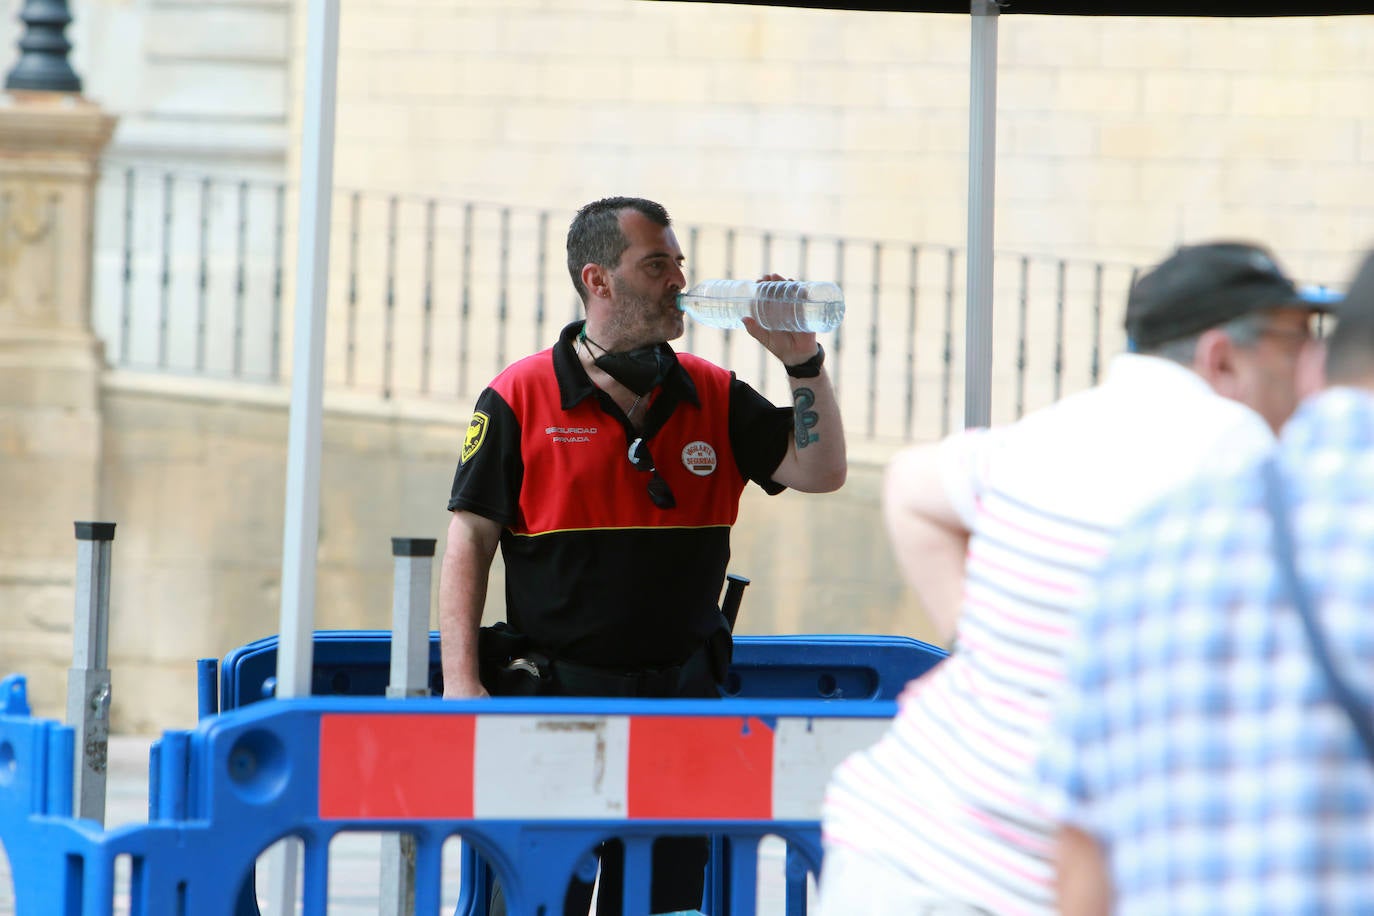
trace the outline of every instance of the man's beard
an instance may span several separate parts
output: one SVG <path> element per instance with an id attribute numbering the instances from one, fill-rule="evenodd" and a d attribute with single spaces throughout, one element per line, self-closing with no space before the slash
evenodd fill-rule
<path id="1" fill-rule="evenodd" d="M 681 319 L 669 330 L 665 331 L 665 327 L 675 315 L 679 317 L 676 292 L 657 299 L 637 292 L 618 276 L 612 276 L 612 286 L 617 301 L 616 308 L 604 333 L 620 349 L 647 347 L 681 335 Z"/>

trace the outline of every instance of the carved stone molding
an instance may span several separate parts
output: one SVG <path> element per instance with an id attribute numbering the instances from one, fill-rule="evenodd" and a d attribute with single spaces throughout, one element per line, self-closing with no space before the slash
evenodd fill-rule
<path id="1" fill-rule="evenodd" d="M 15 92 L 0 96 L 0 327 L 48 328 L 67 337 L 72 331 L 90 332 L 90 288 L 93 191 L 100 155 L 110 138 L 116 121 L 84 98 L 61 93 Z"/>
<path id="2" fill-rule="evenodd" d="M 110 140 L 116 121 L 96 104 L 82 97 L 65 93 L 11 91 L 0 95 L 0 152 L 6 155 L 22 153 L 75 156 L 90 162 L 96 161 Z"/>

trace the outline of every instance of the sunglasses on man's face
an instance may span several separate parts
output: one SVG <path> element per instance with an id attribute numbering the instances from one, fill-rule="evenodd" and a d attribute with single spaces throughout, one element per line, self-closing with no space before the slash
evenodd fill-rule
<path id="1" fill-rule="evenodd" d="M 648 472 L 650 475 L 647 486 L 647 492 L 654 505 L 660 509 L 671 509 L 676 507 L 675 497 L 667 483 L 657 471 L 647 444 L 642 438 L 636 438 L 629 446 L 627 456 L 632 466 L 638 471 Z"/>

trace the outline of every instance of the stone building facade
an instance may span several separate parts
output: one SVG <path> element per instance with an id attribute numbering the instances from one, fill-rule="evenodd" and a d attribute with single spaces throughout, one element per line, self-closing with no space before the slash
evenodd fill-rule
<path id="1" fill-rule="evenodd" d="M 107 177 L 129 166 L 294 182 L 299 152 L 304 3 L 299 0 L 95 0 L 74 4 L 73 61 L 86 82 L 85 100 L 69 100 L 50 153 L 64 165 L 35 167 L 5 119 L 32 102 L 5 97 L 0 129 L 0 470 L 0 670 L 30 673 L 38 710 L 56 715 L 69 654 L 75 519 L 115 521 L 111 635 L 115 729 L 142 731 L 186 725 L 194 718 L 195 657 L 212 656 L 277 628 L 287 405 L 285 388 L 115 369 L 105 346 L 116 321 L 90 315 L 85 220 L 110 217 L 83 209 L 98 152 Z M 348 0 L 341 16 L 336 161 L 337 187 L 549 211 L 555 261 L 567 215 L 587 200 L 618 192 L 659 198 L 681 223 L 960 248 L 965 228 L 969 30 L 967 16 L 837 12 L 635 0 Z M 1374 74 L 1372 18 L 1266 20 L 1083 19 L 1006 16 L 1000 27 L 997 230 L 999 297 L 1014 301 L 1016 256 L 1075 257 L 1127 265 L 1148 263 L 1177 242 L 1224 234 L 1264 240 L 1306 281 L 1340 280 L 1374 238 L 1374 123 L 1364 113 Z M 326 398 L 317 625 L 384 627 L 389 617 L 391 536 L 443 538 L 444 499 L 470 399 L 379 398 L 333 387 Z M 922 612 L 897 579 L 882 532 L 878 493 L 892 438 L 857 436 L 850 484 L 833 496 L 746 499 L 733 568 L 753 579 L 741 620 L 742 632 L 897 632 L 930 637 Z M 785 273 L 822 275 L 836 262 L 803 263 L 795 248 L 777 246 L 768 265 Z M 0 71 L 12 62 L 19 0 L 0 0 Z M 899 274 L 872 275 L 860 256 L 846 266 L 848 290 L 905 283 Z M 346 225 L 337 207 L 330 327 L 342 326 L 341 228 Z M 705 250 L 694 270 L 749 272 L 764 265 Z M 1107 347 L 1117 348 L 1121 282 L 1108 290 Z M 121 271 L 96 251 L 96 295 Z M 65 236 L 35 234 L 37 223 L 61 211 Z M 385 229 L 373 224 L 359 242 L 376 260 Z M 1074 317 L 1068 334 L 1090 332 Z"/>

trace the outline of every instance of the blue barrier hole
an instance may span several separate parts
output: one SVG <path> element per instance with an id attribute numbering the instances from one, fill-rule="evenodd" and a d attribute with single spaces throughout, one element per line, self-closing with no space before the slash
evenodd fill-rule
<path id="1" fill-rule="evenodd" d="M 437 871 L 429 872 L 424 858 L 416 859 L 417 837 L 409 833 L 348 830 L 333 835 L 328 844 L 328 905 L 325 911 L 330 914 L 374 914 L 386 912 L 418 912 L 414 893 L 400 894 L 404 888 L 439 887 L 440 913 L 451 916 L 455 913 L 474 916 L 487 913 L 484 895 L 481 908 L 460 907 L 461 841 L 456 835 L 443 842 Z M 402 873 L 414 880 L 397 880 Z M 391 865 L 391 878 L 387 877 L 388 861 Z M 409 845 L 409 854 L 401 852 Z M 402 905 L 394 909 L 398 899 Z"/>
<path id="2" fill-rule="evenodd" d="M 834 675 L 827 673 L 822 675 L 818 678 L 817 685 L 818 693 L 821 698 L 829 699 L 836 698 L 838 685 Z"/>
<path id="3" fill-rule="evenodd" d="M 278 900 L 270 899 L 273 890 L 283 886 L 289 888 L 295 902 L 285 907 L 286 914 L 304 913 L 303 896 L 305 869 L 304 843 L 299 836 L 288 835 L 262 850 L 256 857 L 253 869 L 247 872 L 233 913 L 237 916 L 259 916 L 265 912 L 277 912 Z M 274 884 L 274 876 L 281 884 Z M 288 866 L 291 872 L 285 873 Z"/>
<path id="4" fill-rule="evenodd" d="M 13 746 L 9 741 L 0 742 L 0 785 L 7 785 L 12 782 L 17 771 L 17 763 Z"/>
<path id="5" fill-rule="evenodd" d="M 131 854 L 120 854 L 115 859 L 113 865 L 113 913 L 129 913 L 138 912 L 133 905 L 134 873 L 142 866 L 141 859 L 137 862 Z M 185 916 L 184 908 L 173 911 L 178 916 Z"/>
<path id="6" fill-rule="evenodd" d="M 811 872 L 805 857 L 798 851 L 791 848 L 785 838 L 774 834 L 762 837 L 757 848 L 755 910 L 756 914 L 799 913 L 815 913 L 818 900 L 818 888 L 815 874 Z"/>
<path id="7" fill-rule="evenodd" d="M 246 800 L 255 803 L 264 803 L 276 799 L 286 787 L 289 766 L 283 745 L 276 735 L 266 730 L 254 729 L 246 732 L 237 739 L 229 750 L 227 762 L 229 779 L 236 793 Z"/>

